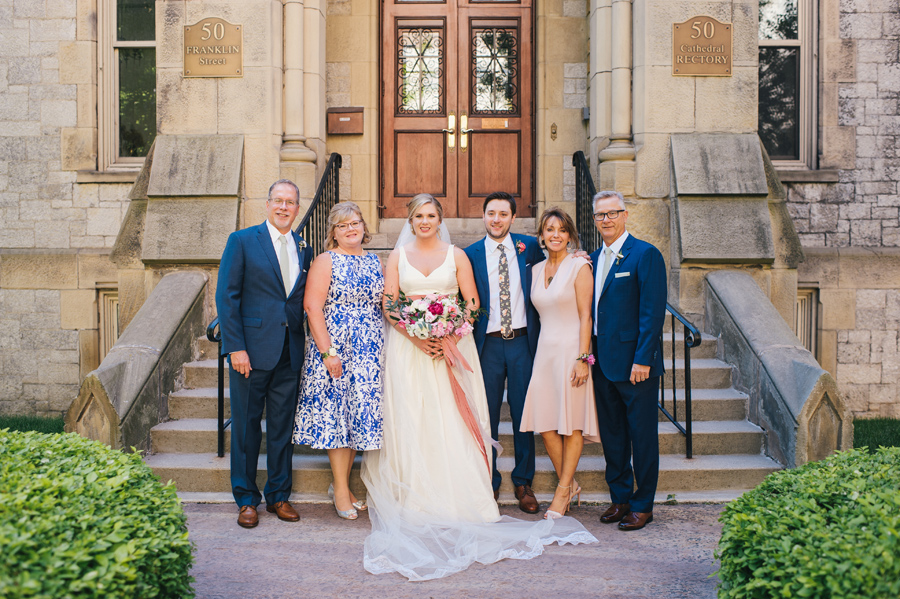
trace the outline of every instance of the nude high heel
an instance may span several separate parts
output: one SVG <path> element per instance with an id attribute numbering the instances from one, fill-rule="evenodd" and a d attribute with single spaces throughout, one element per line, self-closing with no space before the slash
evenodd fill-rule
<path id="1" fill-rule="evenodd" d="M 574 503 L 577 498 L 577 504 L 580 508 L 581 504 L 581 497 L 580 497 L 582 490 L 581 486 L 573 479 L 572 484 L 574 488 L 570 502 L 570 503 Z"/>
<path id="2" fill-rule="evenodd" d="M 553 520 L 562 518 L 566 511 L 568 511 L 568 506 L 571 499 L 571 486 L 563 486 L 558 484 L 557 488 L 570 489 L 570 495 L 568 499 L 567 499 L 565 511 L 561 513 L 548 509 L 545 513 L 543 517 L 544 519 Z"/>

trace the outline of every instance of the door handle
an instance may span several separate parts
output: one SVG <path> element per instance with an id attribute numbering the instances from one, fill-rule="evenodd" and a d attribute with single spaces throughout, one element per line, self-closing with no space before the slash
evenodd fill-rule
<path id="1" fill-rule="evenodd" d="M 460 152 L 467 152 L 468 138 L 468 134 L 473 132 L 474 130 L 468 128 L 468 117 L 466 113 L 462 113 L 460 116 Z"/>
<path id="2" fill-rule="evenodd" d="M 455 131 L 456 119 L 456 115 L 451 111 L 448 115 L 448 128 L 442 129 L 443 132 L 447 133 L 447 146 L 451 152 L 455 149 L 456 135 Z"/>

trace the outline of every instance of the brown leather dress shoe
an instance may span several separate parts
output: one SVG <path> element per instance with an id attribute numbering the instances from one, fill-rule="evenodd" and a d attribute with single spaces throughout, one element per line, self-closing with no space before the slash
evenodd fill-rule
<path id="1" fill-rule="evenodd" d="M 252 528 L 258 526 L 258 515 L 257 510 L 254 506 L 246 505 L 240 508 L 239 516 L 237 522 L 241 527 L 248 528 Z"/>
<path id="2" fill-rule="evenodd" d="M 614 523 L 621 520 L 630 512 L 630 508 L 628 504 L 619 504 L 613 503 L 600 517 L 600 521 L 604 523 Z"/>
<path id="3" fill-rule="evenodd" d="M 495 501 L 498 501 L 499 499 L 500 493 L 499 489 L 495 490 L 494 489 L 493 493 Z"/>
<path id="4" fill-rule="evenodd" d="M 280 520 L 291 522 L 299 521 L 300 517 L 293 507 L 286 501 L 281 501 L 271 505 L 267 504 L 266 511 L 270 513 L 275 513 Z"/>
<path id="5" fill-rule="evenodd" d="M 642 528 L 647 524 L 653 521 L 653 516 L 652 512 L 643 513 L 637 512 L 631 512 L 619 522 L 618 527 L 619 530 L 627 531 L 638 530 Z"/>
<path id="6" fill-rule="evenodd" d="M 537 513 L 539 509 L 539 505 L 532 489 L 530 485 L 520 485 L 515 487 L 515 496 L 519 502 L 519 509 L 526 513 L 533 514 Z"/>

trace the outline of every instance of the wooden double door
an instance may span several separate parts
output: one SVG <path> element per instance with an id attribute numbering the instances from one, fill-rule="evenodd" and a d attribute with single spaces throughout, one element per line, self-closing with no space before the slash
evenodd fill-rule
<path id="1" fill-rule="evenodd" d="M 516 198 L 518 215 L 531 216 L 533 200 L 533 0 L 458 0 L 426 1 L 384 0 L 382 22 L 381 199 L 385 217 L 407 217 L 406 205 L 415 194 L 427 191 L 441 201 L 446 217 L 480 217 L 485 196 L 495 191 L 506 191 Z"/>

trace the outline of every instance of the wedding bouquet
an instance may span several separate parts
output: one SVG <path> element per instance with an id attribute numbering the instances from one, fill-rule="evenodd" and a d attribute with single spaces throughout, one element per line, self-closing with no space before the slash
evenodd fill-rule
<path id="1" fill-rule="evenodd" d="M 409 299 L 401 290 L 398 300 L 387 302 L 389 311 L 398 314 L 399 318 L 392 316 L 409 335 L 420 339 L 437 338 L 444 338 L 452 334 L 462 337 L 472 332 L 473 325 L 468 321 L 468 317 L 477 315 L 476 312 L 467 309 L 459 295 L 449 295 L 429 294 L 416 299 Z"/>

